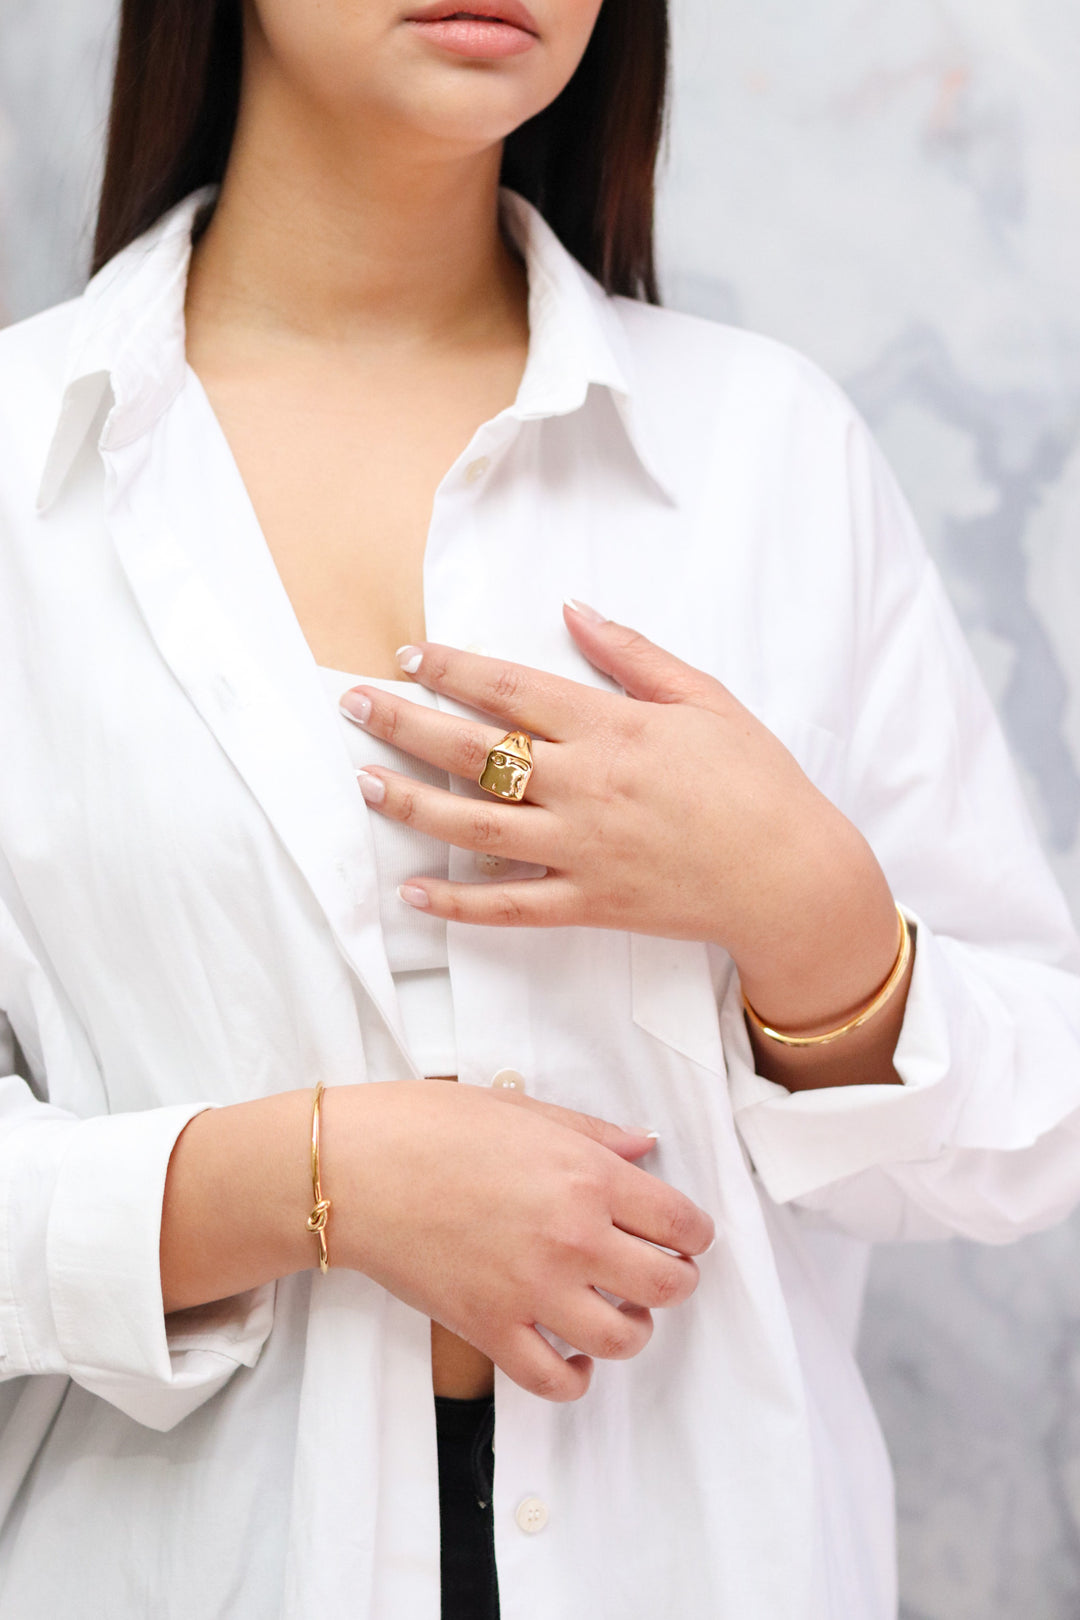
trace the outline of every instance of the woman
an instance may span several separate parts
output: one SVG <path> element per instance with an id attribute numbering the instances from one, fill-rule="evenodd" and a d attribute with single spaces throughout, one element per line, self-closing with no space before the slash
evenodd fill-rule
<path id="1" fill-rule="evenodd" d="M 664 0 L 494 0 L 475 13 L 407 1 L 125 0 L 95 276 L 83 298 L 0 337 L 0 646 L 5 787 L 0 806 L 0 992 L 7 1052 L 0 1137 L 1 1616 L 363 1620 L 560 1616 L 882 1620 L 895 1610 L 888 1468 L 850 1349 L 867 1239 L 967 1234 L 997 1242 L 1060 1217 L 1077 1198 L 1080 1017 L 1075 936 L 1030 832 L 993 718 L 900 498 L 847 403 L 805 363 L 768 342 L 656 309 L 650 210 L 665 74 Z"/>

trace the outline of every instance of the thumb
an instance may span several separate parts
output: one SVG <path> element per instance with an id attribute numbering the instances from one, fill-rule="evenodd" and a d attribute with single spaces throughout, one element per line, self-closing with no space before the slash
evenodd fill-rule
<path id="1" fill-rule="evenodd" d="M 616 681 L 631 698 L 654 703 L 687 703 L 714 708 L 724 689 L 715 680 L 657 645 L 635 630 L 606 619 L 593 608 L 574 599 L 564 601 L 564 620 L 576 644 L 593 665 Z"/>

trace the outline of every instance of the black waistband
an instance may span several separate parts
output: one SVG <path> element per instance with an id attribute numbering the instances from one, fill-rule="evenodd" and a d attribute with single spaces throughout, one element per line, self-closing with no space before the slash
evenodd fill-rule
<path id="1" fill-rule="evenodd" d="M 438 1435 L 451 1439 L 470 1439 L 480 1427 L 494 1418 L 494 1397 L 489 1395 L 476 1398 L 464 1399 L 435 1395 L 435 1404 Z"/>
<path id="2" fill-rule="evenodd" d="M 465 1400 L 435 1396 L 442 1545 L 442 1620 L 498 1620 L 499 1608 L 494 1553 L 494 1529 L 492 1500 L 494 1465 L 493 1441 L 495 1418 L 494 1397 Z"/>

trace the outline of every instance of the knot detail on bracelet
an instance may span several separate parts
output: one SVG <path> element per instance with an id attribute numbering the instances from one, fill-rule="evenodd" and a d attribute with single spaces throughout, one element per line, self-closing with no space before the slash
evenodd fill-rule
<path id="1" fill-rule="evenodd" d="M 324 1274 L 330 1269 L 326 1231 L 331 1208 L 331 1201 L 323 1197 L 321 1183 L 320 1140 L 321 1105 L 325 1088 L 321 1081 L 315 1087 L 312 1110 L 310 1153 L 310 1164 L 314 1205 L 306 1223 L 307 1230 L 316 1237 L 318 1248 L 318 1261 L 320 1272 Z"/>

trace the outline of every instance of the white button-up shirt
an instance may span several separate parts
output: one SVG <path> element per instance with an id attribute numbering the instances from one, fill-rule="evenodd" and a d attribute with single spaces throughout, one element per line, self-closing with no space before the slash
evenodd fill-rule
<path id="1" fill-rule="evenodd" d="M 495 1535 L 504 1620 L 888 1620 L 895 1608 L 890 1471 L 851 1350 L 866 1241 L 960 1233 L 999 1242 L 1062 1217 L 1080 1196 L 1080 987 L 1076 941 L 1025 814 L 990 706 L 897 489 L 849 404 L 803 360 L 761 338 L 601 294 L 529 207 L 505 199 L 529 272 L 531 349 L 516 402 L 480 428 L 437 490 L 423 574 L 428 635 L 601 685 L 561 624 L 561 599 L 580 596 L 723 681 L 779 735 L 814 781 L 864 830 L 918 930 L 914 977 L 896 1063 L 904 1084 L 791 1094 L 755 1075 L 732 964 L 717 947 L 588 929 L 447 931 L 462 1083 L 522 1083 L 531 1095 L 660 1132 L 649 1166 L 715 1215 L 719 1235 L 690 1302 L 657 1315 L 654 1341 L 632 1361 L 600 1364 L 583 1401 L 549 1405 L 496 1375 Z M 165 1319 L 158 1270 L 159 1211 L 170 1148 L 196 1111 L 288 1088 L 415 1075 L 380 935 L 369 820 L 321 682 L 204 391 L 185 362 L 183 304 L 194 199 L 107 266 L 80 300 L 0 334 L 0 1007 L 0 1445 L 0 1615 L 5 1620 L 437 1620 L 440 1606 L 437 1471 L 428 1321 L 359 1273 L 307 1274 Z M 451 851 L 451 875 L 478 879 L 470 855 Z"/>

